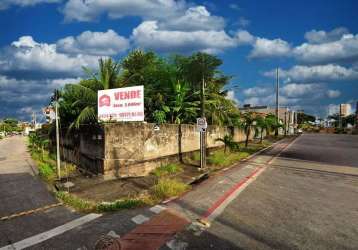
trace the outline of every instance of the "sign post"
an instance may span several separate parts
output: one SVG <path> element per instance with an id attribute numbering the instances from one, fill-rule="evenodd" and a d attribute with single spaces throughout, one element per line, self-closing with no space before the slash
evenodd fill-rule
<path id="1" fill-rule="evenodd" d="M 207 123 L 205 118 L 197 118 L 197 128 L 200 134 L 200 168 L 201 170 L 205 168 L 206 166 L 206 149 L 205 145 L 206 143 L 205 139 L 206 135 Z"/>
<path id="2" fill-rule="evenodd" d="M 98 121 L 144 121 L 144 86 L 134 86 L 132 87 L 121 88 L 102 90 L 98 90 Z"/>

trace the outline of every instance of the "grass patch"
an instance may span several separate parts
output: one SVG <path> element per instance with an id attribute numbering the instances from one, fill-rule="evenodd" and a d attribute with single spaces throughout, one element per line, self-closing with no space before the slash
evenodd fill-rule
<path id="1" fill-rule="evenodd" d="M 129 209 L 138 207 L 143 206 L 147 204 L 145 200 L 139 199 L 133 199 L 129 198 L 127 199 L 119 200 L 112 202 L 102 202 L 97 204 L 96 207 L 96 211 L 101 212 L 110 212 L 117 211 L 123 209 Z"/>
<path id="2" fill-rule="evenodd" d="M 236 152 L 224 153 L 224 152 L 222 149 L 215 151 L 208 157 L 208 163 L 219 167 L 225 167 L 231 165 L 236 162 L 241 160 L 241 159 L 245 158 L 251 154 L 247 152 Z"/>
<path id="3" fill-rule="evenodd" d="M 91 212 L 95 210 L 96 206 L 96 204 L 92 202 L 84 200 L 75 196 L 74 196 L 67 192 L 61 191 L 57 192 L 56 193 L 56 197 L 62 201 L 63 203 L 76 209 L 77 210 L 84 212 Z"/>
<path id="4" fill-rule="evenodd" d="M 153 186 L 151 190 L 153 197 L 160 200 L 168 198 L 177 196 L 189 189 L 189 185 L 186 184 L 174 179 L 164 178 L 160 178 L 162 179 L 159 179 L 157 184 Z"/>
<path id="5" fill-rule="evenodd" d="M 53 166 L 47 163 L 39 162 L 38 165 L 38 169 L 40 177 L 47 181 L 47 182 L 51 182 L 55 180 L 56 178 L 56 174 L 54 170 Z"/>
<path id="6" fill-rule="evenodd" d="M 98 213 L 107 212 L 111 212 L 120 210 L 125 209 L 130 209 L 142 206 L 149 204 L 152 204 L 151 200 L 147 197 L 139 198 L 127 198 L 119 200 L 112 202 L 101 202 L 97 203 L 85 200 L 76 196 L 64 191 L 60 191 L 55 193 L 56 197 L 60 200 L 65 204 L 79 211 L 84 212 L 100 212 Z"/>
<path id="7" fill-rule="evenodd" d="M 169 165 L 164 165 L 157 168 L 152 172 L 155 176 L 160 177 L 170 175 L 174 175 L 172 174 L 178 173 L 183 171 L 183 168 L 180 166 L 176 164 L 167 164 Z"/>
<path id="8" fill-rule="evenodd" d="M 192 154 L 192 158 L 191 156 L 192 160 L 196 161 L 200 161 L 200 152 L 196 151 Z"/>

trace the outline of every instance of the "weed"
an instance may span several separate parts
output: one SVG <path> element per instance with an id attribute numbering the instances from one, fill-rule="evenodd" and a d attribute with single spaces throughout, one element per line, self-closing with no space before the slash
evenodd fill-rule
<path id="1" fill-rule="evenodd" d="M 184 171 L 182 170 L 184 169 L 180 166 L 176 164 L 167 164 L 169 165 L 164 165 L 157 168 L 152 172 L 155 176 L 159 177 L 163 176 L 172 175 L 176 173 Z"/>
<path id="2" fill-rule="evenodd" d="M 45 180 L 49 182 L 51 182 L 55 180 L 56 178 L 56 174 L 53 168 L 50 164 L 41 162 L 39 162 L 38 165 L 38 169 L 40 177 L 41 177 Z"/>
<path id="3" fill-rule="evenodd" d="M 102 202 L 97 204 L 96 207 L 96 211 L 101 212 L 110 212 L 119 210 L 124 209 L 129 209 L 134 208 L 145 205 L 147 203 L 141 199 L 136 199 L 126 198 L 128 199 L 118 200 L 117 200 L 113 202 Z"/>
<path id="4" fill-rule="evenodd" d="M 200 161 L 200 152 L 196 151 L 192 154 L 192 160 L 196 161 Z"/>
<path id="5" fill-rule="evenodd" d="M 218 150 L 214 152 L 208 157 L 208 162 L 213 165 L 220 167 L 225 167 L 230 165 L 250 155 L 250 153 L 246 152 L 238 152 L 224 153 L 224 151 L 222 150 Z"/>
<path id="6" fill-rule="evenodd" d="M 155 198 L 159 199 L 163 199 L 172 197 L 177 196 L 182 193 L 189 189 L 189 186 L 186 184 L 174 179 L 165 178 L 161 178 L 156 185 L 153 186 L 151 191 L 154 197 Z"/>
<path id="7" fill-rule="evenodd" d="M 85 212 L 90 212 L 94 211 L 96 206 L 95 203 L 88 201 L 82 199 L 63 191 L 58 191 L 60 192 L 56 192 L 56 197 L 61 200 L 64 204 L 68 205 L 80 211 Z"/>

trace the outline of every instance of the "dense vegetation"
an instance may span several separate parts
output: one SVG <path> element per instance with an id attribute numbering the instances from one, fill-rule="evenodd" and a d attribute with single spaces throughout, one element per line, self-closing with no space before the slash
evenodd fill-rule
<path id="1" fill-rule="evenodd" d="M 201 82 L 205 80 L 205 114 L 209 124 L 228 125 L 233 125 L 238 117 L 238 110 L 233 101 L 226 98 L 227 94 L 223 87 L 230 81 L 230 76 L 225 75 L 218 69 L 223 62 L 215 56 L 203 53 L 196 53 L 190 56 L 173 55 L 167 58 L 163 58 L 154 53 L 137 50 L 130 52 L 121 62 L 115 62 L 111 59 L 100 59 L 98 73 L 87 69 L 88 78 L 82 80 L 78 83 L 68 84 L 60 91 L 59 96 L 61 119 L 62 127 L 78 127 L 82 124 L 97 124 L 97 90 L 140 85 L 144 85 L 145 93 L 145 118 L 147 122 L 164 123 L 194 123 L 200 115 L 200 90 Z"/>

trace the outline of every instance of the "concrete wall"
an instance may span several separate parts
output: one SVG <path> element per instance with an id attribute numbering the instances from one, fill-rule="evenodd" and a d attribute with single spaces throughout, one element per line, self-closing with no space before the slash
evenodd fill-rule
<path id="1" fill-rule="evenodd" d="M 133 176 L 145 175 L 162 164 L 166 164 L 171 161 L 177 161 L 179 156 L 180 141 L 179 140 L 179 134 L 181 129 L 181 151 L 183 154 L 195 151 L 200 149 L 199 140 L 199 133 L 194 125 L 184 124 L 180 126 L 176 124 L 163 124 L 157 132 L 154 129 L 155 124 L 141 123 L 119 123 L 115 124 L 108 124 L 104 125 L 105 135 L 105 147 L 104 174 L 113 174 L 117 176 Z M 207 133 L 207 147 L 210 148 L 222 146 L 222 142 L 216 141 L 217 138 L 222 138 L 227 134 L 232 134 L 235 141 L 239 142 L 245 140 L 244 132 L 236 128 L 232 128 L 215 126 L 208 126 Z M 254 132 L 252 132 L 250 137 L 254 137 Z"/>
<path id="2" fill-rule="evenodd" d="M 63 140 L 62 146 L 65 159 L 74 163 L 94 173 L 113 175 L 117 177 L 136 176 L 142 176 L 147 174 L 160 165 L 179 160 L 179 147 L 183 155 L 200 149 L 199 140 L 199 133 L 194 125 L 184 124 L 180 126 L 176 124 L 163 124 L 158 131 L 154 130 L 155 124 L 143 123 L 137 123 L 110 123 L 102 125 L 100 128 L 94 129 L 89 128 L 81 129 L 80 135 L 73 135 Z M 222 138 L 227 134 L 231 134 L 236 142 L 245 141 L 245 135 L 243 131 L 237 128 L 222 127 L 216 126 L 208 126 L 207 133 L 207 148 L 213 148 L 223 146 L 222 142 L 216 141 L 217 138 Z M 251 140 L 255 133 L 253 130 L 251 134 Z M 181 148 L 179 137 L 181 131 Z"/>

